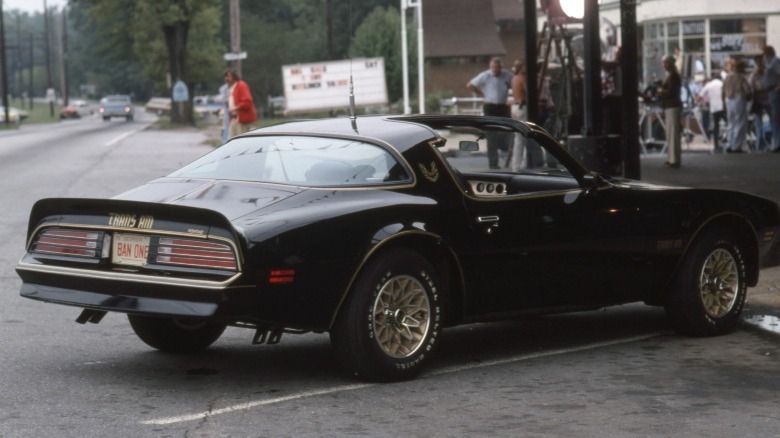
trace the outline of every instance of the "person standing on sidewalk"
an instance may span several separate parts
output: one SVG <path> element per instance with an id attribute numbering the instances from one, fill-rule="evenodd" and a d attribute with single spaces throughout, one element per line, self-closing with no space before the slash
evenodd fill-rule
<path id="1" fill-rule="evenodd" d="M 512 67 L 512 71 L 514 74 L 511 85 L 513 100 L 513 104 L 511 110 L 511 115 L 514 120 L 527 121 L 526 88 L 526 71 L 525 64 L 516 59 Z M 519 172 L 526 164 L 526 152 L 525 148 L 526 144 L 526 137 L 515 132 L 509 167 L 512 172 Z"/>
<path id="2" fill-rule="evenodd" d="M 775 49 L 771 46 L 766 46 L 763 50 L 765 65 L 766 69 L 764 77 L 764 85 L 769 103 L 769 111 L 771 127 L 771 152 L 780 153 L 780 60 L 776 56 Z"/>
<path id="3" fill-rule="evenodd" d="M 763 114 L 769 110 L 769 105 L 766 91 L 764 87 L 764 82 L 765 66 L 763 56 L 759 55 L 754 57 L 756 68 L 749 78 L 749 82 L 753 93 L 753 100 L 750 112 L 753 116 L 754 120 L 753 125 L 755 133 L 756 139 L 754 150 L 759 152 L 764 151 L 767 147 L 766 140 L 764 135 Z"/>
<path id="4" fill-rule="evenodd" d="M 681 142 L 680 115 L 682 106 L 681 97 L 682 80 L 675 64 L 675 58 L 672 56 L 666 56 L 663 60 L 663 67 L 667 72 L 667 76 L 662 85 L 658 90 L 661 100 L 661 106 L 664 111 L 664 119 L 666 127 L 666 136 L 668 159 L 664 164 L 672 168 L 679 168 L 681 164 Z"/>
<path id="5" fill-rule="evenodd" d="M 748 109 L 747 107 L 748 101 L 752 100 L 752 92 L 748 81 L 745 75 L 747 64 L 744 60 L 738 60 L 724 82 L 723 91 L 726 100 L 728 129 L 728 143 L 726 147 L 726 153 L 742 153 L 746 140 Z"/>
<path id="6" fill-rule="evenodd" d="M 228 69 L 224 75 L 226 84 L 230 87 L 228 109 L 230 116 L 229 138 L 231 138 L 242 133 L 247 132 L 252 128 L 251 126 L 257 119 L 252 97 L 250 91 L 249 87 L 245 82 L 241 80 L 235 69 Z"/>
<path id="7" fill-rule="evenodd" d="M 503 69 L 502 61 L 497 57 L 491 59 L 488 70 L 484 71 L 473 78 L 466 84 L 466 88 L 472 92 L 484 98 L 483 111 L 484 116 L 511 117 L 511 112 L 507 100 L 513 76 L 509 71 Z M 511 139 L 504 133 L 490 131 L 487 135 L 488 159 L 490 169 L 498 169 L 498 149 L 506 150 Z"/>
<path id="8" fill-rule="evenodd" d="M 714 151 L 721 151 L 720 138 L 720 121 L 725 119 L 725 114 L 722 93 L 723 84 L 718 73 L 713 73 L 711 80 L 707 82 L 699 93 L 702 102 L 708 103 L 710 114 L 710 128 L 707 133 L 713 140 Z"/>

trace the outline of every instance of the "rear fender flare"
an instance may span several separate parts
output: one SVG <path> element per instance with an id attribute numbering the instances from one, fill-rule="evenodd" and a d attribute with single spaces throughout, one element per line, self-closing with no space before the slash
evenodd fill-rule
<path id="1" fill-rule="evenodd" d="M 387 250 L 400 247 L 407 248 L 419 253 L 427 259 L 436 269 L 442 283 L 445 324 L 449 321 L 459 318 L 461 313 L 464 289 L 464 284 L 462 270 L 457 258 L 451 247 L 437 234 L 417 229 L 400 229 L 391 235 L 387 235 L 388 226 L 375 235 L 370 248 L 361 259 L 346 286 L 330 319 L 329 329 L 332 328 L 356 280 L 367 264 L 376 257 L 380 257 Z M 380 241 L 375 238 L 379 235 L 385 235 Z"/>

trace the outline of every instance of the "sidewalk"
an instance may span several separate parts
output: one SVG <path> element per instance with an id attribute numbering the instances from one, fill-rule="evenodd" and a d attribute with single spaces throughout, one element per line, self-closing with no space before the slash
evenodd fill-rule
<path id="1" fill-rule="evenodd" d="M 666 154 L 652 153 L 641 156 L 641 180 L 654 182 L 693 187 L 728 189 L 746 192 L 762 196 L 780 203 L 780 153 L 746 153 L 736 154 L 712 153 L 710 147 L 700 141 L 687 148 L 684 143 L 681 168 L 673 169 L 663 165 L 667 158 Z M 761 269 L 758 286 L 749 289 L 745 313 L 746 318 L 752 315 L 772 315 L 780 318 L 780 267 Z"/>

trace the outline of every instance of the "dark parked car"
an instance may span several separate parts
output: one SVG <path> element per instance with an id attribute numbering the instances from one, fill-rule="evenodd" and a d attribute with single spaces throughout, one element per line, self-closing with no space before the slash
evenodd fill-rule
<path id="1" fill-rule="evenodd" d="M 767 199 L 730 191 L 669 187 L 605 176 L 588 171 L 540 128 L 504 118 L 430 115 L 286 122 L 244 134 L 172 174 L 109 199 L 43 199 L 34 204 L 29 223 L 27 251 L 17 267 L 23 297 L 84 308 L 76 321 L 97 323 L 109 311 L 127 313 L 134 332 L 148 345 L 164 351 L 189 352 L 212 345 L 228 325 L 254 329 L 253 343 L 277 343 L 283 333 L 329 332 L 338 360 L 353 374 L 372 381 L 412 378 L 430 359 L 445 326 L 528 315 L 591 309 L 635 301 L 664 307 L 679 334 L 706 336 L 728 333 L 737 323 L 749 287 L 757 283 L 760 265 L 778 264 L 779 205 Z M 519 172 L 485 171 L 485 156 L 472 156 L 488 137 L 508 141 L 525 136 L 528 140 Z"/>

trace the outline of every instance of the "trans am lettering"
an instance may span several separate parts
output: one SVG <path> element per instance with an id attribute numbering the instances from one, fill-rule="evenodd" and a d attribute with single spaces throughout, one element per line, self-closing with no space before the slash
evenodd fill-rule
<path id="1" fill-rule="evenodd" d="M 109 213 L 108 226 L 127 228 L 152 229 L 154 221 L 154 217 L 150 215 L 141 215 L 140 217 L 132 214 L 127 214 Z"/>

